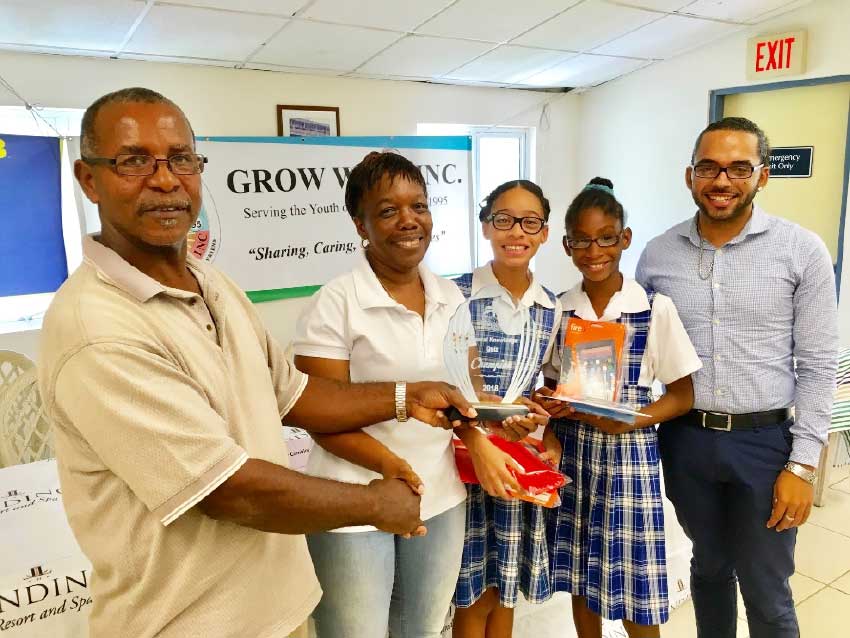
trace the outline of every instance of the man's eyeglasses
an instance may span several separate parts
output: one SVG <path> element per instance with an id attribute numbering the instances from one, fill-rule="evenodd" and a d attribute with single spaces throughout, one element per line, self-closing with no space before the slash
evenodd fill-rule
<path id="1" fill-rule="evenodd" d="M 166 162 L 173 174 L 180 175 L 189 175 L 202 173 L 209 158 L 202 155 L 191 153 L 179 153 L 164 159 L 159 159 L 148 155 L 136 154 L 121 154 L 113 158 L 91 157 L 82 157 L 81 159 L 88 164 L 95 165 L 111 165 L 118 174 L 130 176 L 149 176 L 155 173 L 160 162 Z"/>
<path id="2" fill-rule="evenodd" d="M 516 217 L 506 213 L 497 213 L 490 216 L 489 220 L 496 229 L 505 231 L 510 230 L 518 223 L 523 231 L 530 235 L 538 234 L 546 225 L 545 221 L 541 218 L 536 216 Z"/>
<path id="3" fill-rule="evenodd" d="M 592 239 L 577 239 L 565 238 L 567 245 L 574 250 L 581 250 L 588 249 L 592 243 L 596 243 L 601 248 L 611 247 L 619 243 L 622 236 L 622 232 L 614 235 L 605 235 Z"/>
<path id="4" fill-rule="evenodd" d="M 713 179 L 719 176 L 720 172 L 725 172 L 729 179 L 747 179 L 751 177 L 755 170 L 765 165 L 762 163 L 754 166 L 748 163 L 732 164 L 726 167 L 721 167 L 717 164 L 713 162 L 697 163 L 692 167 L 694 175 L 699 178 Z"/>

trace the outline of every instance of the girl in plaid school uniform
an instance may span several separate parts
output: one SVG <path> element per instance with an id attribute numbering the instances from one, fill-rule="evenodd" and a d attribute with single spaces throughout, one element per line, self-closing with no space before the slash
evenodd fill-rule
<path id="1" fill-rule="evenodd" d="M 540 342 L 536 365 L 537 369 L 548 359 L 560 321 L 561 310 L 556 295 L 541 286 L 529 270 L 529 263 L 548 236 L 549 204 L 538 185 L 520 179 L 502 184 L 487 197 L 479 215 L 484 236 L 491 244 L 494 258 L 490 263 L 455 280 L 465 297 L 470 300 L 470 314 L 478 343 L 488 345 L 480 350 L 481 370 L 487 392 L 502 396 L 508 389 L 514 372 L 503 364 L 513 360 L 520 341 L 507 335 L 496 318 L 507 320 L 527 308 Z M 467 485 L 466 532 L 461 568 L 455 595 L 456 611 L 453 624 L 453 638 L 508 638 L 512 635 L 513 611 L 520 591 L 530 602 L 543 602 L 551 596 L 543 507 L 509 497 L 502 482 L 492 480 L 475 465 L 481 485 Z M 555 465 L 560 459 L 561 445 L 547 424 L 544 436 L 547 458 Z M 476 446 L 475 435 L 487 443 L 484 436 L 476 432 L 465 441 Z M 536 377 L 523 393 L 528 397 L 536 384 Z"/>
<path id="2" fill-rule="evenodd" d="M 554 591 L 566 591 L 573 595 L 573 615 L 579 638 L 601 637 L 601 618 L 621 620 L 631 638 L 659 637 L 659 625 L 667 621 L 668 613 L 663 512 L 655 425 L 687 412 L 694 402 L 691 374 L 702 367 L 671 300 L 624 277 L 619 268 L 622 252 L 630 246 L 632 234 L 609 180 L 595 177 L 574 200 L 566 213 L 564 247 L 584 279 L 560 298 L 564 312 L 550 366 L 545 369 L 546 386 L 535 395 L 553 417 L 554 430 L 563 447 L 560 470 L 574 481 L 562 489 L 562 505 L 547 512 L 547 538 Z M 558 382 L 566 324 L 570 317 L 624 323 L 630 338 L 619 399 L 649 416 L 638 416 L 634 425 L 577 413 L 567 404 L 546 398 Z M 655 379 L 666 385 L 666 392 L 654 402 L 650 389 Z"/>

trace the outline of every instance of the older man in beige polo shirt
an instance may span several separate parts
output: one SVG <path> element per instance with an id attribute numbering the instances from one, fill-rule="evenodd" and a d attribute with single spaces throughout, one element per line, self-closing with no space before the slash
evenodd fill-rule
<path id="1" fill-rule="evenodd" d="M 306 376 L 290 365 L 246 298 L 230 279 L 187 254 L 187 234 L 199 214 L 203 157 L 195 154 L 193 133 L 181 109 L 162 96 L 146 89 L 127 89 L 100 98 L 86 112 L 82 124 L 81 159 L 74 170 L 87 197 L 99 206 L 102 235 L 85 240 L 83 263 L 58 292 L 44 322 L 40 382 L 47 413 L 53 424 L 65 507 L 74 533 L 93 565 L 90 629 L 92 638 L 191 637 L 283 638 L 304 621 L 321 596 L 303 533 L 365 523 L 395 533 L 408 533 L 419 527 L 419 498 L 399 480 L 377 480 L 368 485 L 350 485 L 306 476 L 287 469 L 287 456 L 280 430 L 281 418 L 319 432 L 339 432 L 409 414 L 436 425 L 449 426 L 440 409 L 453 404 L 467 411 L 470 406 L 447 384 L 389 384 L 348 385 Z"/>

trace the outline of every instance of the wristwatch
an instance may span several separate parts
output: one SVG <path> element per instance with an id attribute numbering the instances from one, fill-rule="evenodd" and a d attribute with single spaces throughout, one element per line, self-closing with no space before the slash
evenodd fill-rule
<path id="1" fill-rule="evenodd" d="M 402 422 L 408 421 L 409 418 L 407 413 L 406 404 L 406 382 L 395 382 L 395 399 L 396 417 L 397 421 Z"/>
<path id="2" fill-rule="evenodd" d="M 817 476 L 816 472 L 810 470 L 798 463 L 789 460 L 784 467 L 785 470 L 795 475 L 813 485 L 816 482 Z"/>

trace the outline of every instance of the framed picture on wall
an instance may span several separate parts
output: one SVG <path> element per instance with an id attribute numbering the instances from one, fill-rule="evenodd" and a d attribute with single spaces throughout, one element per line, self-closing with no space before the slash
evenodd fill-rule
<path id="1" fill-rule="evenodd" d="M 278 136 L 306 137 L 311 136 L 340 136 L 339 107 L 284 105 L 277 105 L 277 124 Z"/>

